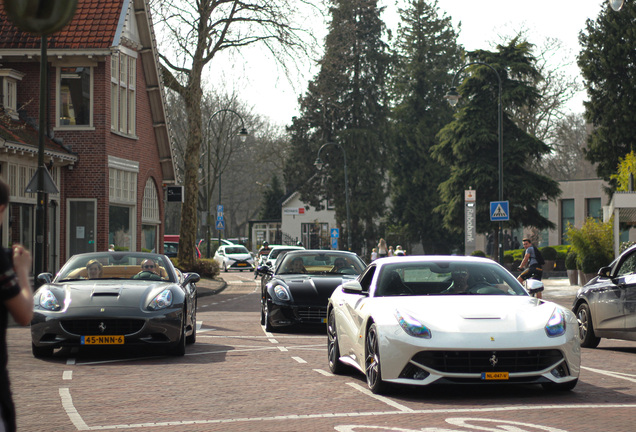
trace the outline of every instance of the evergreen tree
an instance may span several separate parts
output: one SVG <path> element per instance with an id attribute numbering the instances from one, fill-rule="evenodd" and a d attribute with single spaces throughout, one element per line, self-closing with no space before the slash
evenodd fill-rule
<path id="1" fill-rule="evenodd" d="M 600 13 L 596 21 L 588 20 L 585 29 L 579 36 L 580 43 L 583 48 L 579 55 L 578 63 L 582 73 L 589 98 L 584 104 L 586 120 L 593 125 L 593 130 L 588 140 L 586 158 L 593 163 L 598 163 L 597 170 L 598 175 L 607 180 L 616 171 L 620 158 L 636 149 L 636 85 L 636 1 L 625 2 L 620 12 L 615 12 L 606 6 Z"/>
<path id="2" fill-rule="evenodd" d="M 397 61 L 392 89 L 397 104 L 393 111 L 394 126 L 392 133 L 390 158 L 391 164 L 391 195 L 393 206 L 393 223 L 405 227 L 411 238 L 421 240 L 425 253 L 449 253 L 461 240 L 458 235 L 451 236 L 448 230 L 443 229 L 441 215 L 432 210 L 441 203 L 437 186 L 449 177 L 449 167 L 440 165 L 430 154 L 431 147 L 437 144 L 436 135 L 443 126 L 452 120 L 454 110 L 444 101 L 444 95 L 455 71 L 460 67 L 462 50 L 457 44 L 457 35 L 452 26 L 451 18 L 438 15 L 438 0 L 411 0 L 406 9 L 400 10 L 402 22 L 398 30 L 396 47 Z"/>
<path id="3" fill-rule="evenodd" d="M 435 209 L 443 214 L 445 226 L 451 230 L 462 231 L 464 222 L 463 191 L 472 186 L 477 192 L 477 232 L 484 233 L 497 228 L 497 224 L 490 221 L 490 201 L 498 201 L 499 190 L 498 151 L 498 81 L 493 70 L 484 65 L 472 65 L 464 71 L 466 77 L 457 89 L 466 102 L 458 110 L 453 121 L 443 128 L 439 133 L 440 144 L 434 148 L 434 157 L 450 168 L 450 176 L 440 187 L 443 203 Z M 550 152 L 550 148 L 544 143 L 520 129 L 506 113 L 506 109 L 518 109 L 523 106 L 536 104 L 539 94 L 533 85 L 538 79 L 530 44 L 513 39 L 507 46 L 498 45 L 496 52 L 481 50 L 468 53 L 470 62 L 479 61 L 494 67 L 502 80 L 503 130 L 503 197 L 510 202 L 510 227 L 532 226 L 541 229 L 554 227 L 551 222 L 539 214 L 535 205 L 542 199 L 555 199 L 560 193 L 558 182 L 530 170 L 534 163 Z"/>
<path id="4" fill-rule="evenodd" d="M 291 147 L 285 182 L 301 192 L 301 199 L 320 209 L 323 198 L 334 199 L 337 219 L 341 225 L 346 219 L 346 211 L 344 175 L 344 153 L 347 159 L 350 200 L 351 226 L 344 228 L 351 230 L 353 244 L 345 247 L 358 251 L 362 249 L 363 242 L 375 243 L 374 219 L 383 214 L 385 198 L 383 187 L 385 151 L 382 147 L 386 137 L 387 110 L 386 77 L 389 66 L 387 47 L 381 38 L 384 30 L 376 0 L 332 0 L 330 10 L 332 17 L 325 43 L 325 54 L 319 62 L 320 71 L 309 84 L 307 93 L 300 100 L 301 116 L 294 119 L 289 131 L 291 135 Z M 327 166 L 319 174 L 313 165 L 319 148 L 327 142 L 334 142 L 341 146 L 327 146 L 320 156 Z M 346 232 L 340 238 L 347 238 Z"/>
<path id="5" fill-rule="evenodd" d="M 281 186 L 280 180 L 275 173 L 271 179 L 271 183 L 263 196 L 263 200 L 259 217 L 266 220 L 275 220 L 281 218 L 281 201 L 284 195 L 284 192 Z"/>

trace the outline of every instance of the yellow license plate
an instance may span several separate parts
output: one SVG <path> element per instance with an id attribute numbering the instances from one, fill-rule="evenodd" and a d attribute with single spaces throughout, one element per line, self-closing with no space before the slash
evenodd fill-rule
<path id="1" fill-rule="evenodd" d="M 488 372 L 486 373 L 482 373 L 481 379 L 484 380 L 508 380 L 509 378 L 509 373 L 507 372 Z"/>
<path id="2" fill-rule="evenodd" d="M 81 336 L 81 344 L 86 345 L 99 345 L 124 344 L 124 335 L 111 335 L 109 336 Z"/>

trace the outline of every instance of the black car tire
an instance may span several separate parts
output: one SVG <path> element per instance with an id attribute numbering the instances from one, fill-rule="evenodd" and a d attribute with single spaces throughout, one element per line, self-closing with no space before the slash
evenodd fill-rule
<path id="1" fill-rule="evenodd" d="M 175 346 L 169 349 L 169 354 L 175 356 L 184 356 L 186 351 L 186 346 L 185 323 L 185 310 L 184 312 L 184 316 L 181 327 L 181 336 L 179 340 Z"/>
<path id="2" fill-rule="evenodd" d="M 228 273 L 226 272 L 228 272 L 227 266 L 224 262 L 224 272 Z"/>
<path id="3" fill-rule="evenodd" d="M 596 348 L 600 342 L 600 338 L 595 335 L 591 314 L 589 307 L 586 303 L 581 303 L 577 309 L 576 314 L 579 326 L 579 333 L 582 347 L 591 348 Z"/>
<path id="4" fill-rule="evenodd" d="M 196 317 L 196 307 L 195 305 L 195 310 L 193 314 L 192 321 L 192 331 L 191 335 L 187 336 L 186 339 L 186 344 L 194 344 L 196 341 L 197 326 Z"/>
<path id="5" fill-rule="evenodd" d="M 263 325 L 265 324 L 265 318 L 264 305 L 262 301 L 261 303 L 261 309 L 260 324 Z"/>
<path id="6" fill-rule="evenodd" d="M 575 379 L 575 380 L 564 383 L 542 383 L 542 387 L 546 390 L 553 391 L 571 391 L 577 384 L 579 379 Z"/>
<path id="7" fill-rule="evenodd" d="M 265 331 L 267 332 L 271 332 L 273 331 L 273 327 L 270 322 L 269 316 L 269 312 L 266 300 L 264 307 L 264 321 Z"/>
<path id="8" fill-rule="evenodd" d="M 32 342 L 32 353 L 35 358 L 48 358 L 53 356 L 54 348 L 46 346 L 45 347 L 41 347 L 35 346 Z"/>
<path id="9" fill-rule="evenodd" d="M 342 374 L 345 370 L 345 366 L 339 359 L 340 355 L 335 317 L 335 312 L 331 310 L 328 317 L 327 331 L 328 339 L 328 354 L 329 368 L 332 373 L 337 375 Z"/>
<path id="10" fill-rule="evenodd" d="M 372 393 L 377 394 L 382 394 L 386 392 L 387 388 L 387 384 L 382 380 L 378 338 L 379 338 L 377 327 L 374 322 L 369 329 L 366 336 L 365 373 L 368 386 Z"/>

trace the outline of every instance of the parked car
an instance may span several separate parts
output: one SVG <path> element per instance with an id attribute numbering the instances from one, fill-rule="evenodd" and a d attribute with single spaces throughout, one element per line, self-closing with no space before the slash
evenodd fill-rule
<path id="1" fill-rule="evenodd" d="M 328 310 L 328 360 L 332 373 L 342 373 L 350 366 L 365 374 L 368 386 L 375 393 L 383 393 L 390 384 L 428 385 L 433 384 L 484 384 L 499 383 L 522 384 L 542 384 L 546 389 L 569 390 L 577 385 L 580 369 L 580 347 L 576 318 L 571 311 L 556 304 L 531 297 L 510 273 L 494 261 L 485 258 L 446 256 L 403 256 L 377 259 L 356 280 L 345 282 L 330 296 Z"/>
<path id="2" fill-rule="evenodd" d="M 596 348 L 600 342 L 601 338 L 609 338 L 636 341 L 636 245 L 625 251 L 607 267 L 603 267 L 598 271 L 598 275 L 577 291 L 572 309 L 576 314 L 579 324 L 581 346 L 589 348 Z"/>
<path id="3" fill-rule="evenodd" d="M 178 257 L 178 253 L 180 237 L 179 235 L 164 235 L 164 254 L 169 257 L 174 258 Z M 201 252 L 197 244 L 195 247 L 195 254 L 197 259 L 201 259 Z"/>
<path id="4" fill-rule="evenodd" d="M 273 270 L 268 266 L 259 267 L 259 273 L 263 275 L 261 281 L 261 324 L 265 326 L 266 331 L 272 331 L 277 328 L 288 327 L 300 324 L 326 324 L 327 312 L 327 300 L 335 288 L 344 282 L 355 279 L 365 268 L 365 264 L 355 253 L 344 251 L 312 250 L 297 250 L 285 253 L 283 257 Z"/>
<path id="5" fill-rule="evenodd" d="M 197 273 L 181 273 L 165 255 L 134 252 L 102 252 L 75 255 L 68 260 L 55 277 L 48 273 L 39 274 L 38 279 L 44 283 L 34 294 L 34 315 L 31 324 L 32 352 L 35 357 L 47 357 L 53 355 L 55 349 L 61 347 L 82 347 L 93 345 L 108 347 L 115 345 L 157 347 L 165 347 L 171 354 L 181 356 L 185 354 L 186 343 L 194 343 L 196 339 L 196 316 L 197 292 L 195 283 L 200 279 Z"/>
<path id="6" fill-rule="evenodd" d="M 227 272 L 230 270 L 241 270 L 239 271 L 247 270 L 252 271 L 254 268 L 254 259 L 248 250 L 243 245 L 222 245 L 216 251 L 213 259 L 218 263 L 220 268 Z"/>

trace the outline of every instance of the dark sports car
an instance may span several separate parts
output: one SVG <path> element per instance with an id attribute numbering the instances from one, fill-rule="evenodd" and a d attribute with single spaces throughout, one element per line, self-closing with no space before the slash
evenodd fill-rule
<path id="1" fill-rule="evenodd" d="M 364 269 L 366 265 L 355 253 L 343 251 L 313 250 L 300 250 L 287 252 L 282 259 L 278 261 L 274 269 L 264 266 L 259 267 L 258 272 L 263 276 L 261 282 L 261 324 L 265 326 L 266 331 L 271 331 L 275 328 L 287 327 L 300 324 L 325 324 L 327 317 L 327 307 L 328 299 L 336 287 L 345 282 L 355 279 Z"/>
<path id="2" fill-rule="evenodd" d="M 196 283 L 201 278 L 195 273 L 183 273 L 174 267 L 166 255 L 132 252 L 103 252 L 81 254 L 71 257 L 54 278 L 50 273 L 39 274 L 38 278 L 45 283 L 34 293 L 34 316 L 31 323 L 32 351 L 35 357 L 50 357 L 56 348 L 79 346 L 145 346 L 166 347 L 170 354 L 180 356 L 185 354 L 186 343 L 194 343 L 196 339 L 196 312 L 197 298 Z"/>

